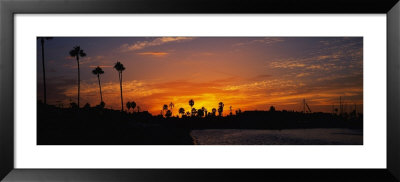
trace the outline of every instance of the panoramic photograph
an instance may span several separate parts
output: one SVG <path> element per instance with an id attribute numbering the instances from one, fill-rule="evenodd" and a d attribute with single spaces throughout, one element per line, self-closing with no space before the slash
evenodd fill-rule
<path id="1" fill-rule="evenodd" d="M 37 145 L 363 145 L 363 37 L 37 37 L 37 122 Z"/>

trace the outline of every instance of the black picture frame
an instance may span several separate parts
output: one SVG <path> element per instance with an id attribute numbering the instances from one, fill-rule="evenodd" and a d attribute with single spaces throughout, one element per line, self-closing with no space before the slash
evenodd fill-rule
<path id="1" fill-rule="evenodd" d="M 302 1 L 286 0 L 213 0 L 125 0 L 28 0 L 0 0 L 0 88 L 0 179 L 7 181 L 150 181 L 239 181 L 384 181 L 400 181 L 400 115 L 399 108 L 400 100 L 399 96 L 400 86 L 399 82 L 400 74 L 400 3 L 396 0 L 388 0 L 384 1 L 374 0 L 306 0 Z M 14 19 L 13 15 L 19 13 L 118 13 L 250 13 L 315 13 L 317 17 L 319 13 L 381 13 L 387 15 L 387 169 L 382 169 L 103 169 L 99 170 L 89 169 L 14 169 Z"/>

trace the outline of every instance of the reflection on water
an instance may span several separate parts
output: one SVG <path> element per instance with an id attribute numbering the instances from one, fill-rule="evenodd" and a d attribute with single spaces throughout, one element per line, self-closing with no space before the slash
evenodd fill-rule
<path id="1" fill-rule="evenodd" d="M 275 130 L 252 130 L 248 129 L 244 130 L 240 129 L 209 129 L 205 130 L 193 130 L 191 134 L 196 143 L 202 145 L 363 145 L 363 134 L 362 130 L 340 129 L 297 129 Z"/>

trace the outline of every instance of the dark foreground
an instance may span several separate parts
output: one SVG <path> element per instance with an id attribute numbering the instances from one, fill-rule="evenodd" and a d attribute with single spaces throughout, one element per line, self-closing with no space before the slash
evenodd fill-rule
<path id="1" fill-rule="evenodd" d="M 67 108 L 59 108 L 42 104 L 38 104 L 37 135 L 37 144 L 40 145 L 191 145 L 196 143 L 191 135 L 191 130 L 220 129 L 245 129 L 250 130 L 254 129 L 261 130 L 303 129 L 320 128 L 342 128 L 355 129 L 363 132 L 362 115 L 348 114 L 340 116 L 327 113 L 307 113 L 279 111 L 267 112 L 269 111 L 248 111 L 237 115 L 222 117 L 215 116 L 201 117 L 189 117 L 179 118 L 175 117 L 165 118 L 161 116 L 152 116 L 148 112 L 132 113 L 121 112 L 115 110 L 95 108 L 83 108 L 79 109 Z"/>

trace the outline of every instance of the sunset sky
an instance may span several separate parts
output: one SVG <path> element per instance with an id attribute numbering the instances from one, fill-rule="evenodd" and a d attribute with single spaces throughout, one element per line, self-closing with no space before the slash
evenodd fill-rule
<path id="1" fill-rule="evenodd" d="M 159 114 L 164 104 L 175 103 L 173 114 L 177 115 L 177 110 L 181 107 L 188 111 L 190 107 L 187 102 L 193 98 L 195 108 L 206 107 L 210 112 L 212 108 L 218 108 L 218 103 L 222 101 L 225 105 L 224 115 L 229 114 L 229 105 L 234 110 L 239 108 L 243 111 L 250 110 L 268 110 L 271 105 L 275 106 L 277 110 L 285 109 L 299 111 L 303 109 L 302 103 L 304 98 L 313 112 L 332 112 L 332 104 L 337 108 L 339 104 L 339 95 L 346 104 L 346 110 L 351 111 L 356 103 L 358 112 L 362 112 L 363 96 L 363 37 L 85 37 L 80 38 L 70 37 L 56 37 L 45 42 L 45 58 L 48 104 L 63 104 L 65 108 L 71 102 L 77 102 L 77 63 L 75 58 L 69 56 L 69 51 L 75 46 L 79 45 L 86 52 L 87 57 L 81 58 L 80 64 L 81 78 L 81 108 L 85 103 L 89 103 L 93 106 L 100 103 L 100 97 L 97 77 L 90 72 L 97 66 L 102 67 L 105 73 L 101 76 L 103 98 L 107 108 L 120 109 L 120 90 L 117 71 L 112 67 L 118 60 L 127 68 L 123 73 L 123 92 L 124 102 L 135 101 L 142 110 L 147 110 L 154 115 Z M 37 94 L 38 100 L 43 100 L 43 81 L 41 43 L 37 40 Z"/>

